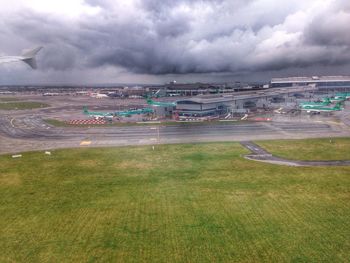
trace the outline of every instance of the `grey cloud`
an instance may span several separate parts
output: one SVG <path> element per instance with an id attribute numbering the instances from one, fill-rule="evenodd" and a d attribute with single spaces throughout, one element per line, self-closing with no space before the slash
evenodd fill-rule
<path id="1" fill-rule="evenodd" d="M 104 8 L 108 8 L 110 5 L 110 1 L 106 0 L 85 0 L 84 2 L 89 5 L 93 6 L 97 7 L 96 6 Z"/>
<path id="2" fill-rule="evenodd" d="M 226 0 L 180 0 L 176 1 L 172 0 L 145 0 L 141 2 L 143 8 L 145 8 L 148 12 L 153 13 L 166 13 L 173 8 L 182 4 L 192 4 L 199 3 L 208 4 L 212 4 L 216 5 L 221 3 L 225 1 Z M 234 0 L 230 2 L 242 3 L 245 0 Z"/>
<path id="3" fill-rule="evenodd" d="M 334 46 L 343 45 L 350 45 L 350 34 L 346 32 L 349 30 L 350 20 L 350 12 L 339 11 L 333 15 L 328 17 L 324 14 L 315 18 L 306 31 L 305 38 L 306 36 L 306 41 L 312 44 L 329 46 L 328 45 Z"/>
<path id="4" fill-rule="evenodd" d="M 337 0 L 330 9 L 319 15 L 299 32 L 301 37 L 288 39 L 290 33 L 284 24 L 287 16 L 299 10 L 291 3 L 284 5 L 280 4 L 274 10 L 272 5 L 263 10 L 253 10 L 252 7 L 259 1 L 192 0 L 171 1 L 143 0 L 137 8 L 142 15 L 135 18 L 122 17 L 110 10 L 111 1 L 85 0 L 87 4 L 103 7 L 102 13 L 93 19 L 83 17 L 74 25 L 68 21 L 51 18 L 42 14 L 32 13 L 27 10 L 20 14 L 20 20 L 12 18 L 5 20 L 5 24 L 17 35 L 35 44 L 46 45 L 42 57 L 42 67 L 55 70 L 65 70 L 75 68 L 88 68 L 89 70 L 106 66 L 122 67 L 131 72 L 155 75 L 174 74 L 222 73 L 257 72 L 283 70 L 290 68 L 304 68 L 315 66 L 344 65 L 350 63 L 350 38 L 347 32 L 350 21 L 349 5 L 347 1 Z M 196 12 L 203 12 L 203 17 L 197 17 L 190 12 L 176 9 L 181 4 L 192 8 L 199 4 L 200 8 Z M 284 32 L 286 39 L 279 45 L 274 45 L 274 41 L 281 41 L 273 38 L 274 32 Z M 260 43 L 267 42 L 265 48 L 259 49 Z"/>
<path id="5" fill-rule="evenodd" d="M 43 53 L 41 56 L 41 64 L 42 68 L 50 68 L 56 70 L 64 70 L 71 69 L 77 66 L 77 61 L 80 60 L 76 57 L 76 53 L 75 51 L 72 47 L 68 46 L 63 46 L 63 45 L 56 47 L 58 46 L 47 45 L 43 51 Z"/>
<path id="6" fill-rule="evenodd" d="M 159 35 L 159 37 L 176 37 L 180 35 L 182 35 L 190 31 L 190 24 L 191 18 L 188 17 L 184 15 L 179 15 L 177 16 L 171 16 L 167 17 L 162 20 L 159 20 L 155 22 L 155 30 Z"/>
<path id="7" fill-rule="evenodd" d="M 39 14 L 27 12 L 23 12 L 21 15 L 22 20 L 16 20 L 12 17 L 8 22 L 8 24 L 16 35 L 20 36 L 33 43 L 44 46 L 44 50 L 39 53 L 41 67 L 45 69 L 64 70 L 71 69 L 77 65 L 77 56 L 79 56 L 79 51 L 72 44 L 75 40 L 76 34 L 75 36 L 76 31 L 67 24 L 57 20 Z M 24 18 L 27 23 L 22 23 Z"/>

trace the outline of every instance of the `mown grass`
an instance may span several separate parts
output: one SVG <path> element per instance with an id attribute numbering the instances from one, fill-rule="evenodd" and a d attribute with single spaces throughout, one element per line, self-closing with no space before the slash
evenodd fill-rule
<path id="1" fill-rule="evenodd" d="M 236 143 L 213 143 L 207 144 L 169 145 L 157 146 L 154 151 L 148 146 L 142 147 L 56 150 L 49 157 L 42 152 L 25 153 L 21 159 L 12 159 L 8 156 L 0 156 L 0 262 L 7 262 L 315 262 L 348 262 L 350 255 L 350 167 L 315 168 L 284 167 L 245 160 L 240 156 L 248 152 Z"/>
<path id="2" fill-rule="evenodd" d="M 33 102 L 29 101 L 24 102 L 24 101 L 22 102 L 0 102 L 0 110 L 18 110 L 33 109 L 38 108 L 49 107 L 49 105 L 44 103 L 38 102 Z"/>
<path id="3" fill-rule="evenodd" d="M 18 101 L 19 99 L 18 98 L 10 97 L 0 97 L 0 102 L 9 102 Z"/>
<path id="4" fill-rule="evenodd" d="M 284 140 L 266 141 L 262 141 L 256 142 L 261 146 L 267 150 L 277 156 L 295 160 L 350 160 L 350 138 L 323 138 L 321 139 L 293 140 Z"/>

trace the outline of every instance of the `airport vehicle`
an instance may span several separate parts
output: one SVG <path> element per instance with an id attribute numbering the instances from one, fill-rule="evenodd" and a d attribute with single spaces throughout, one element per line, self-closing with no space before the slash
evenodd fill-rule
<path id="1" fill-rule="evenodd" d="M 308 108 L 306 107 L 302 108 L 301 110 L 309 112 L 327 112 L 340 111 L 344 108 L 341 107 L 341 103 L 337 103 L 334 107 L 320 106 L 316 107 L 312 107 L 312 106 Z"/>
<path id="2" fill-rule="evenodd" d="M 83 109 L 83 113 L 86 115 L 90 116 L 96 119 L 111 119 L 115 116 L 114 115 L 113 113 L 105 112 L 95 112 L 89 111 L 87 107 L 84 107 Z"/>
<path id="3" fill-rule="evenodd" d="M 21 61 L 29 65 L 32 69 L 36 69 L 37 68 L 36 57 L 35 57 L 38 52 L 42 49 L 42 47 L 38 47 L 28 51 L 24 51 L 21 56 L 1 56 L 0 59 L 0 64 L 2 63 L 19 62 Z"/>
<path id="4" fill-rule="evenodd" d="M 284 103 L 285 102 L 285 98 L 281 97 L 274 97 L 269 101 L 272 103 Z"/>
<path id="5" fill-rule="evenodd" d="M 147 99 L 147 104 L 152 105 L 150 106 L 163 107 L 174 107 L 176 106 L 176 102 L 162 102 L 154 101 L 151 99 Z"/>
<path id="6" fill-rule="evenodd" d="M 303 98 L 306 96 L 304 94 L 300 93 L 296 93 L 292 95 L 296 98 Z"/>
<path id="7" fill-rule="evenodd" d="M 331 104 L 331 100 L 329 98 L 325 98 L 320 102 L 303 102 L 298 105 L 302 108 L 310 108 L 322 106 L 327 106 Z"/>

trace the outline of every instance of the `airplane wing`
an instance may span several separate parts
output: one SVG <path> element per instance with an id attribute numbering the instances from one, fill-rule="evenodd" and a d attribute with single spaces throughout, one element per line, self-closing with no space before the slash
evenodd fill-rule
<path id="1" fill-rule="evenodd" d="M 21 61 L 21 60 L 20 58 L 12 57 L 0 57 L 0 64 L 4 63 L 8 63 Z"/>
<path id="2" fill-rule="evenodd" d="M 43 48 L 41 47 L 37 47 L 37 48 L 30 50 L 26 51 L 21 55 L 23 56 L 8 56 L 0 57 L 0 64 L 3 63 L 17 62 L 22 61 L 27 64 L 32 68 L 35 69 L 37 68 L 36 59 L 36 54 Z"/>
<path id="3" fill-rule="evenodd" d="M 36 69 L 37 69 L 36 57 L 35 57 L 36 55 L 43 47 L 40 46 L 30 50 L 27 50 L 22 53 L 22 57 L 23 57 L 22 61 L 28 64 L 31 68 Z"/>

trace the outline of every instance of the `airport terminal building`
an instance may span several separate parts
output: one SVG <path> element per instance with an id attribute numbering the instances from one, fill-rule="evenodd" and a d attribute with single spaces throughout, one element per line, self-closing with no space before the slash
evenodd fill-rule
<path id="1" fill-rule="evenodd" d="M 232 98 L 228 97 L 214 96 L 216 97 L 196 97 L 177 101 L 176 111 L 179 116 L 188 117 L 204 117 L 221 115 L 227 113 L 231 103 L 232 103 Z"/>
<path id="2" fill-rule="evenodd" d="M 278 88 L 261 91 L 245 92 L 238 92 L 229 94 L 197 96 L 195 97 L 183 99 L 176 102 L 176 108 L 173 112 L 180 117 L 204 117 L 221 116 L 230 113 L 241 113 L 248 112 L 254 108 L 267 108 L 273 99 L 278 98 L 282 98 L 284 99 L 292 96 L 297 93 L 303 93 L 303 94 L 315 92 L 317 88 L 313 86 L 304 86 L 302 87 Z"/>

